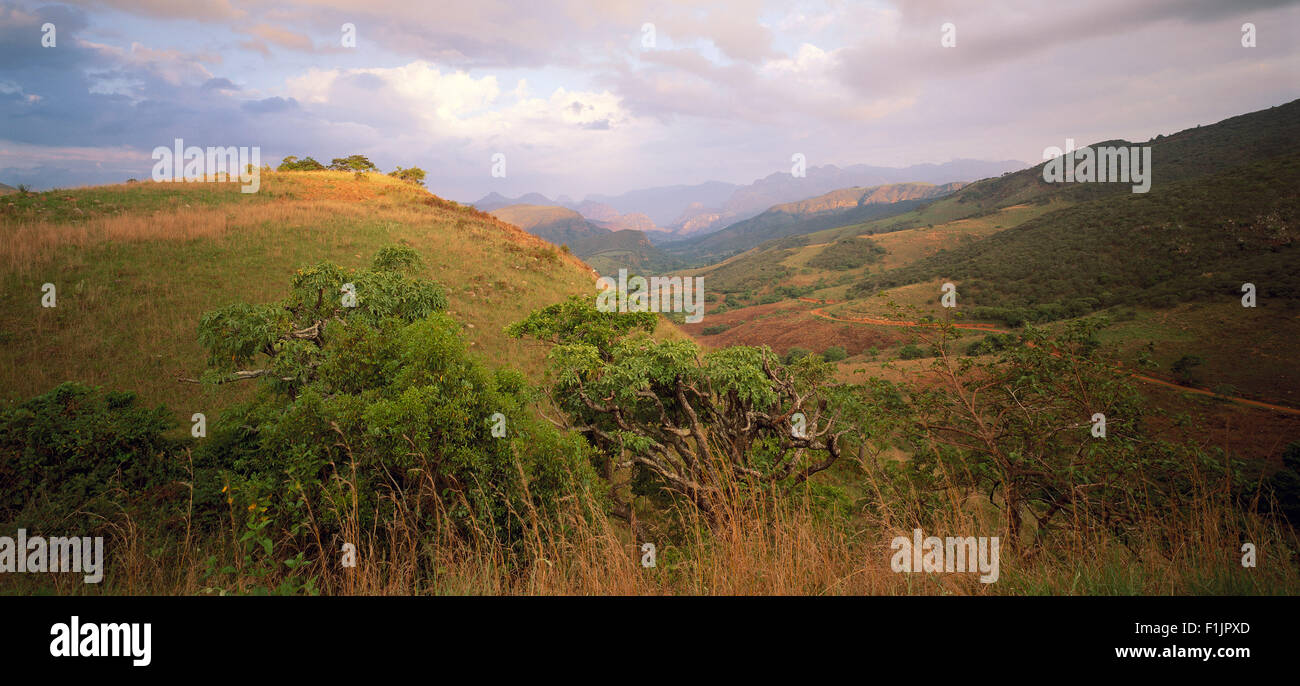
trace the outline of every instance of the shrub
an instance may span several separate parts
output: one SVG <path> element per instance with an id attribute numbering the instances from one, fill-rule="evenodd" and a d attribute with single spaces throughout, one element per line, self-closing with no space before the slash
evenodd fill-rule
<path id="1" fill-rule="evenodd" d="M 334 158 L 329 166 L 329 170 L 342 171 L 353 171 L 357 172 L 378 171 L 378 169 L 366 156 L 355 154 L 344 158 Z"/>
<path id="2" fill-rule="evenodd" d="M 423 187 L 426 176 L 426 172 L 420 168 L 416 167 L 404 168 L 398 166 L 395 170 L 389 173 L 389 176 Z"/>
<path id="3" fill-rule="evenodd" d="M 206 379 L 222 382 L 260 377 L 265 385 L 258 397 L 223 414 L 203 446 L 205 454 L 223 469 L 232 503 L 258 513 L 287 536 L 293 548 L 315 550 L 325 539 L 337 551 L 346 531 L 367 531 L 398 520 L 415 531 L 451 531 L 461 536 L 485 535 L 493 541 L 514 542 L 524 533 L 521 517 L 551 517 L 560 498 L 577 490 L 591 477 L 590 454 L 578 436 L 561 435 L 526 411 L 531 392 L 518 372 L 505 368 L 492 371 L 469 355 L 460 324 L 440 312 L 447 306 L 441 287 L 400 273 L 420 265 L 418 253 L 404 246 L 381 249 L 370 270 L 348 273 L 330 262 L 298 271 L 287 299 L 272 305 L 236 304 L 203 316 L 199 338 L 209 351 L 212 368 Z M 338 294 L 345 281 L 355 287 L 356 307 L 342 306 Z M 260 369 L 237 369 L 261 361 Z"/>
<path id="4" fill-rule="evenodd" d="M 901 347 L 898 352 L 899 358 L 905 360 L 919 359 L 927 356 L 924 350 L 915 344 L 908 344 Z"/>
<path id="5" fill-rule="evenodd" d="M 1178 383 L 1185 385 L 1195 385 L 1199 380 L 1199 374 L 1196 368 L 1202 365 L 1204 361 L 1201 357 L 1193 355 L 1184 355 L 1174 362 L 1171 368 L 1171 372 Z"/>
<path id="6" fill-rule="evenodd" d="M 837 362 L 846 359 L 848 355 L 845 349 L 841 346 L 834 346 L 829 348 L 822 353 L 822 358 L 828 362 Z"/>
<path id="7" fill-rule="evenodd" d="M 826 396 L 832 367 L 814 358 L 783 367 L 769 349 L 737 346 L 704 354 L 691 340 L 657 341 L 648 337 L 655 319 L 650 313 L 602 313 L 587 299 L 578 298 L 534 313 L 508 331 L 556 342 L 550 354 L 554 381 L 549 397 L 601 451 L 601 472 L 609 482 L 614 514 L 634 522 L 630 503 L 624 499 L 614 475 L 620 461 L 630 470 L 632 495 L 653 495 L 691 504 L 712 524 L 726 513 L 734 488 L 768 489 L 781 484 L 797 485 L 830 466 L 841 456 L 840 437 L 850 429 L 839 424 Z M 790 417 L 804 412 L 807 433 L 797 433 Z"/>
<path id="8" fill-rule="evenodd" d="M 786 353 L 782 360 L 786 364 L 792 364 L 812 354 L 811 351 L 800 347 L 791 347 Z"/>
<path id="9" fill-rule="evenodd" d="M 325 170 L 325 166 L 315 160 L 311 157 L 306 157 L 300 160 L 295 156 L 288 156 L 283 159 L 281 163 L 277 168 L 277 171 L 320 171 Z"/>
<path id="10" fill-rule="evenodd" d="M 867 238 L 855 237 L 841 239 L 832 244 L 825 247 L 816 255 L 809 259 L 807 264 L 812 267 L 841 271 L 852 269 L 868 264 L 878 262 L 887 251 L 882 246 Z"/>
<path id="11" fill-rule="evenodd" d="M 1300 524 L 1300 441 L 1293 441 L 1285 447 L 1282 457 L 1283 468 L 1268 478 L 1267 484 L 1276 504 L 1276 510 L 1294 524 Z M 1261 503 L 1266 508 L 1271 503 Z"/>
<path id="12" fill-rule="evenodd" d="M 177 423 L 166 407 L 140 408 L 133 393 L 105 391 L 74 383 L 66 383 L 0 413 L 0 523 L 42 531 L 54 526 L 65 528 L 69 534 L 89 531 L 123 510 L 155 513 L 161 504 L 180 495 L 176 482 L 184 473 L 176 454 L 182 444 L 162 435 Z"/>

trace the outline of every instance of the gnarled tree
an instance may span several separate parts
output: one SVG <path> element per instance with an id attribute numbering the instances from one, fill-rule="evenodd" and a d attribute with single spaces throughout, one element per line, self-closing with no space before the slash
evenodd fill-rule
<path id="1" fill-rule="evenodd" d="M 657 317 L 648 313 L 600 313 L 590 301 L 576 297 L 536 312 L 507 330 L 514 336 L 532 336 L 556 344 L 550 354 L 554 376 L 550 396 L 567 418 L 555 422 L 583 433 L 608 456 L 602 471 L 609 482 L 617 516 L 629 517 L 632 509 L 613 486 L 616 469 L 632 469 L 634 479 L 688 499 L 709 519 L 717 519 L 734 488 L 750 485 L 797 484 L 832 465 L 840 456 L 845 428 L 827 402 L 832 367 L 814 357 L 785 367 L 768 348 L 734 347 L 703 354 L 692 341 L 657 341 L 644 334 L 653 331 Z"/>

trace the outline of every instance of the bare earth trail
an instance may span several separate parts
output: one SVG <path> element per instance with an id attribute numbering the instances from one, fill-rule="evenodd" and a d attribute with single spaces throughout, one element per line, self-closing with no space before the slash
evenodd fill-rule
<path id="1" fill-rule="evenodd" d="M 1272 403 L 1219 394 L 1207 389 L 1183 385 L 1141 374 L 1130 373 L 1131 378 L 1144 382 L 1177 390 L 1181 392 L 1216 398 L 1247 406 L 1271 410 L 1300 417 L 1300 409 Z M 825 312 L 821 307 L 812 309 L 810 315 L 828 320 L 846 323 L 914 328 L 933 328 L 941 324 L 875 318 L 871 317 L 851 318 L 838 317 Z M 992 333 L 1009 334 L 1014 332 L 997 328 L 987 324 L 954 324 L 954 328 Z M 804 298 L 798 298 L 798 300 L 815 304 L 837 304 L 833 301 Z"/>

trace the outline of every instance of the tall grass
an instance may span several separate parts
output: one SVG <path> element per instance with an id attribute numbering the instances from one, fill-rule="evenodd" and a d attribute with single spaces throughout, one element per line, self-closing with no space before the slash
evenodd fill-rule
<path id="1" fill-rule="evenodd" d="M 110 567 L 100 586 L 83 585 L 72 575 L 26 575 L 5 592 L 209 594 L 306 591 L 307 585 L 325 595 L 1028 595 L 1294 594 L 1300 591 L 1297 536 L 1289 526 L 1236 507 L 1216 485 L 1202 482 L 1185 510 L 1151 515 L 1134 534 L 1122 537 L 1093 528 L 1060 528 L 1045 538 L 1011 548 L 990 503 L 968 492 L 950 491 L 922 517 L 920 494 L 892 492 L 877 464 L 863 459 L 857 474 L 871 496 L 869 506 L 845 516 L 825 508 L 807 487 L 792 492 L 731 489 L 732 499 L 712 523 L 685 503 L 639 524 L 657 548 L 655 567 L 642 567 L 642 550 L 626 522 L 606 516 L 593 493 L 571 492 L 555 518 L 532 511 L 511 513 L 513 529 L 523 532 L 513 543 L 494 538 L 490 528 L 415 530 L 403 510 L 431 502 L 447 508 L 438 493 L 406 493 L 391 519 L 362 531 L 358 512 L 345 509 L 338 531 L 326 533 L 309 520 L 306 536 L 272 531 L 275 553 L 269 560 L 251 559 L 239 538 L 248 514 L 232 507 L 228 530 L 207 536 L 145 528 L 125 517 L 107 524 Z M 1002 536 L 999 580 L 981 584 L 978 573 L 902 573 L 891 570 L 894 536 L 910 537 L 913 528 L 923 528 L 925 536 Z M 1241 546 L 1250 541 L 1259 552 L 1257 568 L 1242 567 Z M 295 570 L 281 564 L 300 543 L 308 563 Z M 356 567 L 342 567 L 341 543 L 356 543 Z M 334 478 L 348 481 L 348 467 L 342 466 Z"/>

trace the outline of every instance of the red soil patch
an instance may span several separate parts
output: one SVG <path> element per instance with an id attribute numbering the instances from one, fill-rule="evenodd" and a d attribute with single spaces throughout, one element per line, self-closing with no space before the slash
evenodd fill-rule
<path id="1" fill-rule="evenodd" d="M 901 330 L 876 330 L 850 324 L 830 321 L 815 317 L 811 314 L 814 308 L 804 304 L 787 301 L 732 310 L 721 314 L 708 313 L 701 323 L 680 325 L 681 329 L 702 345 L 712 348 L 740 345 L 758 346 L 768 345 L 780 355 L 796 347 L 818 352 L 840 345 L 851 355 L 860 353 L 872 347 L 887 348 L 909 340 L 908 334 Z M 720 334 L 704 336 L 704 328 L 726 324 L 729 328 Z"/>

